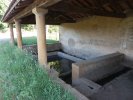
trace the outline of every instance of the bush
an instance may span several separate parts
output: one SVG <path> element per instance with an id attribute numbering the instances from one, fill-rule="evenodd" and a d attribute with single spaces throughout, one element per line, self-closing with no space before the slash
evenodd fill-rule
<path id="1" fill-rule="evenodd" d="M 3 48 L 0 48 L 0 100 L 73 100 L 75 99 L 68 91 L 64 89 L 58 84 L 51 80 L 48 75 L 47 72 L 40 68 L 36 61 L 33 60 L 32 55 L 28 54 L 21 50 L 13 46 L 2 44 L 4 45 L 0 45 Z"/>
<path id="2" fill-rule="evenodd" d="M 0 21 L 0 31 L 1 33 L 5 33 L 7 30 L 7 25 L 5 24 Z"/>
<path id="3" fill-rule="evenodd" d="M 23 29 L 27 31 L 30 31 L 34 29 L 34 25 L 27 24 L 23 24 L 21 25 L 22 29 Z"/>

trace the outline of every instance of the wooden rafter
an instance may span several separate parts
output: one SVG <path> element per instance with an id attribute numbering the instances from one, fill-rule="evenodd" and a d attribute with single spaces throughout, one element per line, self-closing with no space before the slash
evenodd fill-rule
<path id="1" fill-rule="evenodd" d="M 11 8 L 6 14 L 6 16 L 4 16 L 5 20 L 4 21 L 11 23 L 13 22 L 14 18 L 17 19 L 21 19 L 27 23 L 35 23 L 33 16 L 31 21 L 30 17 L 35 15 L 32 14 L 32 9 L 35 7 L 40 7 L 46 9 L 48 9 L 49 12 L 48 13 L 46 16 L 46 20 L 47 24 L 52 24 L 71 23 L 75 22 L 83 18 L 94 15 L 105 16 L 123 18 L 125 18 L 128 11 L 132 11 L 133 7 L 133 0 L 17 0 Z M 30 19 L 30 21 L 27 20 Z"/>

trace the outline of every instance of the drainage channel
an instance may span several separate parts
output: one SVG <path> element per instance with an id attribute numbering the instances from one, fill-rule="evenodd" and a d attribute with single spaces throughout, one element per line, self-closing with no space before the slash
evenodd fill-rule
<path id="1" fill-rule="evenodd" d="M 126 67 L 125 66 L 122 70 L 116 73 L 112 74 L 111 75 L 107 77 L 96 81 L 96 83 L 102 86 L 106 84 L 107 83 L 108 83 L 117 77 L 121 76 L 121 75 L 126 73 L 132 69 L 127 67 Z"/>

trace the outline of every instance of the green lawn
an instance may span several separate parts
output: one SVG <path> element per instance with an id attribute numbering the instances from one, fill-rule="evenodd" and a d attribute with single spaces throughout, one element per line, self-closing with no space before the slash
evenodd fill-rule
<path id="1" fill-rule="evenodd" d="M 1 48 L 0 49 L 0 99 L 3 100 L 75 100 L 75 98 L 66 90 L 58 84 L 53 80 L 50 79 L 46 71 L 39 66 L 37 62 L 33 59 L 32 55 L 28 54 L 14 46 L 10 46 L 9 44 L 1 44 L 0 47 L 3 47 Z"/>
<path id="2" fill-rule="evenodd" d="M 30 45 L 37 44 L 37 38 L 35 37 L 23 37 L 22 39 L 23 45 Z M 47 39 L 47 44 L 51 44 L 58 43 L 58 41 L 54 40 Z M 15 40 L 15 44 L 17 45 L 16 38 Z"/>

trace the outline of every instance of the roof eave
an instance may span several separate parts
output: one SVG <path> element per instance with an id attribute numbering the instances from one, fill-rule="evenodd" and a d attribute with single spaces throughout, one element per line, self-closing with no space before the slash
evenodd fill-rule
<path id="1" fill-rule="evenodd" d="M 1 20 L 2 22 L 6 22 L 5 16 L 6 18 L 7 14 L 13 5 L 14 3 L 15 5 L 16 0 L 12 0 L 7 10 L 6 11 L 6 12 L 2 18 Z"/>

